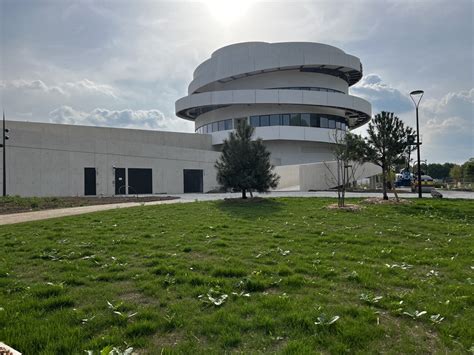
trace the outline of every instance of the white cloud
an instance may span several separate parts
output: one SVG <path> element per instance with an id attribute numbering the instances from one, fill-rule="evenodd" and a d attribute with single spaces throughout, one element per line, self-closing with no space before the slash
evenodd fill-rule
<path id="1" fill-rule="evenodd" d="M 45 93 L 64 94 L 64 93 L 59 87 L 55 86 L 49 86 L 45 84 L 42 80 L 33 80 L 17 79 L 19 80 L 3 81 L 0 83 L 0 87 L 5 90 L 19 90 L 24 92 L 33 91 L 37 91 Z"/>
<path id="2" fill-rule="evenodd" d="M 369 74 L 364 76 L 361 81 L 351 88 L 351 92 L 368 100 L 372 104 L 374 113 L 377 113 L 381 111 L 388 111 L 398 113 L 407 111 L 413 108 L 413 104 L 408 96 L 389 84 L 384 82 L 378 74 Z"/>
<path id="3" fill-rule="evenodd" d="M 157 130 L 168 130 L 177 129 L 182 124 L 176 119 L 166 118 L 163 113 L 157 110 L 112 110 L 97 108 L 89 112 L 76 110 L 69 106 L 62 106 L 50 112 L 50 122 L 57 123 L 81 125 L 117 127 L 126 128 L 152 129 Z"/>
<path id="4" fill-rule="evenodd" d="M 431 99 L 420 105 L 420 121 L 422 125 L 420 131 L 423 137 L 423 144 L 422 148 L 431 159 L 437 161 L 452 161 L 461 163 L 474 156 L 474 88 L 468 91 L 452 92 L 447 94 L 439 100 Z M 422 123 L 426 117 L 426 123 Z"/>
<path id="5" fill-rule="evenodd" d="M 104 95 L 113 98 L 117 98 L 113 88 L 111 86 L 103 84 L 99 84 L 87 79 L 83 79 L 75 82 L 71 82 L 61 83 L 57 85 L 48 85 L 41 80 L 36 80 L 16 79 L 18 80 L 2 81 L 0 85 L 4 90 L 13 90 L 20 91 L 25 94 L 31 91 L 36 91 L 49 94 L 58 94 L 67 96 L 82 95 Z"/>
<path id="6" fill-rule="evenodd" d="M 70 82 L 66 83 L 62 86 L 66 91 L 67 93 L 72 94 L 77 93 L 81 94 L 85 93 L 92 94 L 96 94 L 108 96 L 113 98 L 117 98 L 113 88 L 111 86 L 103 84 L 99 84 L 87 79 L 85 79 L 75 82 Z"/>
<path id="7" fill-rule="evenodd" d="M 474 88 L 467 91 L 451 92 L 447 94 L 439 100 L 433 99 L 428 100 L 423 104 L 423 108 L 428 114 L 441 115 L 450 115 L 459 116 L 472 119 L 474 115 L 473 113 L 474 97 Z"/>
<path id="8" fill-rule="evenodd" d="M 419 119 L 422 142 L 421 151 L 422 159 L 428 159 L 428 162 L 451 162 L 462 163 L 474 156 L 474 89 L 464 91 L 450 92 L 438 99 L 422 99 L 420 105 Z M 364 80 L 364 87 L 372 87 L 372 96 L 365 97 L 374 104 L 375 100 L 384 101 L 383 95 L 391 95 L 392 90 L 386 89 L 379 77 L 375 75 L 368 75 Z M 416 128 L 415 115 L 412 102 L 412 111 L 403 112 L 398 116 L 409 126 Z M 363 126 L 354 132 L 365 135 L 368 126 Z M 393 110 L 397 114 L 397 110 Z"/>

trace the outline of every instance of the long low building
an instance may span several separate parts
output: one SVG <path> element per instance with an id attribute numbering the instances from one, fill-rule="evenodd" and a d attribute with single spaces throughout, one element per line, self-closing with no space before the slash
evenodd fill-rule
<path id="1" fill-rule="evenodd" d="M 209 135 L 142 130 L 39 123 L 10 121 L 6 123 L 10 131 L 10 138 L 7 142 L 6 159 L 7 191 L 8 195 L 35 196 L 64 196 L 146 194 L 197 192 L 209 191 L 217 188 L 216 173 L 214 165 L 219 155 L 218 151 L 212 150 L 211 139 Z"/>
<path id="2" fill-rule="evenodd" d="M 271 154 L 271 160 L 281 178 L 278 189 L 324 189 L 334 187 L 335 182 L 328 182 L 327 172 L 331 170 L 335 136 L 364 125 L 371 118 L 371 104 L 364 99 L 350 95 L 349 88 L 363 77 L 360 59 L 337 48 L 319 43 L 292 42 L 282 43 L 248 42 L 231 45 L 217 50 L 195 70 L 186 96 L 176 101 L 176 116 L 195 123 L 195 133 L 183 133 L 10 121 L 7 125 L 11 132 L 7 147 L 7 193 L 11 195 L 34 196 L 62 196 L 111 195 L 207 192 L 218 189 L 214 164 L 219 156 L 223 141 L 240 122 L 245 121 L 255 128 L 255 137 L 261 138 Z M 380 169 L 367 163 L 357 171 L 357 178 L 364 178 L 378 173 Z"/>

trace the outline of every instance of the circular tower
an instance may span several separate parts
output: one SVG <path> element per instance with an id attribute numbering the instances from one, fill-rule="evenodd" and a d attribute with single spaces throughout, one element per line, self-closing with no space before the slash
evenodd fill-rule
<path id="1" fill-rule="evenodd" d="M 205 61 L 196 68 L 186 96 L 176 101 L 176 115 L 195 122 L 196 133 L 212 135 L 212 143 L 218 149 L 228 134 L 243 119 L 255 128 L 255 136 L 263 139 L 266 146 L 271 153 L 272 163 L 276 165 L 289 165 L 334 160 L 331 148 L 336 130 L 345 130 L 357 128 L 370 120 L 372 107 L 368 101 L 349 95 L 349 88 L 362 78 L 362 66 L 359 59 L 335 47 L 318 43 L 294 42 L 281 43 L 247 42 L 231 45 L 218 49 Z"/>

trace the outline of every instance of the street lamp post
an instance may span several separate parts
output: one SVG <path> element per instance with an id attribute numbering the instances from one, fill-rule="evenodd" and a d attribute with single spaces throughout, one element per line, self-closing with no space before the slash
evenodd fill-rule
<path id="1" fill-rule="evenodd" d="M 422 198 L 421 174 L 421 169 L 420 150 L 419 129 L 419 119 L 418 110 L 419 104 L 423 96 L 424 92 L 423 90 L 415 90 L 410 93 L 410 96 L 415 105 L 416 109 L 416 119 L 417 147 L 417 152 L 418 174 L 418 198 Z M 419 96 L 418 101 L 414 100 Z"/>
<path id="2" fill-rule="evenodd" d="M 3 159 L 2 164 L 3 162 L 3 195 L 5 198 L 6 194 L 6 140 L 10 139 L 9 138 L 6 134 L 10 131 L 5 127 L 5 114 L 3 111 L 3 117 L 2 138 L 2 144 L 0 144 L 0 145 L 3 149 Z"/>

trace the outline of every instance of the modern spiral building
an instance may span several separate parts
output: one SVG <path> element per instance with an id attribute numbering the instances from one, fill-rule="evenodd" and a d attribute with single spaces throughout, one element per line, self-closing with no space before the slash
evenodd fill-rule
<path id="1" fill-rule="evenodd" d="M 359 59 L 334 47 L 317 43 L 276 43 L 250 42 L 231 45 L 217 50 L 196 69 L 187 96 L 176 101 L 176 115 L 195 124 L 195 133 L 183 133 L 10 121 L 6 124 L 10 131 L 6 154 L 7 193 L 11 195 L 34 196 L 54 196 L 115 195 L 200 192 L 206 192 L 218 189 L 214 164 L 219 157 L 221 145 L 230 132 L 243 120 L 255 127 L 256 137 L 262 138 L 270 152 L 275 169 L 280 176 L 278 189 L 307 190 L 327 189 L 335 185 L 330 173 L 335 167 L 332 150 L 335 134 L 361 126 L 371 119 L 371 103 L 349 94 L 349 88 L 362 78 L 362 66 Z M 358 179 L 377 174 L 380 170 L 372 164 L 366 164 L 354 171 L 354 178 Z M 0 173 L 2 159 L 0 154 Z"/>
<path id="2" fill-rule="evenodd" d="M 193 79 L 189 86 L 188 95 L 176 102 L 176 114 L 180 117 L 194 122 L 197 134 L 211 134 L 213 144 L 217 149 L 239 121 L 244 120 L 256 128 L 256 136 L 262 138 L 272 155 L 273 164 L 277 166 L 311 163 L 333 160 L 331 148 L 335 130 L 346 130 L 358 127 L 369 121 L 371 116 L 371 104 L 365 100 L 349 94 L 349 88 L 362 78 L 362 66 L 359 58 L 348 54 L 337 48 L 325 44 L 300 42 L 280 43 L 250 42 L 231 45 L 217 50 L 195 70 Z"/>

